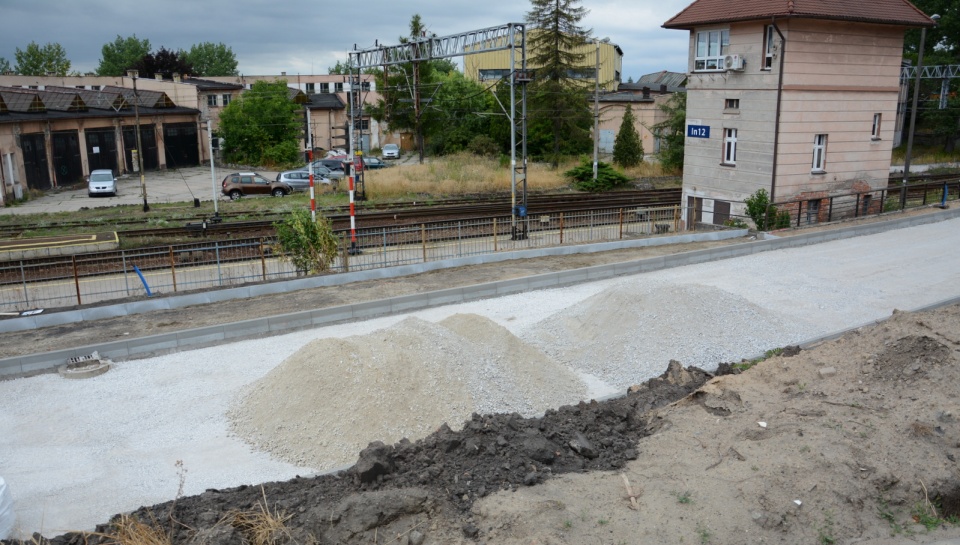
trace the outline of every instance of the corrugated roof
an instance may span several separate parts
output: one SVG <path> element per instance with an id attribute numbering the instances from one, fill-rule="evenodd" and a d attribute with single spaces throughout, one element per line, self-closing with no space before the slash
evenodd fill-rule
<path id="1" fill-rule="evenodd" d="M 345 109 L 345 104 L 336 93 L 317 93 L 308 95 L 308 103 L 311 108 L 322 109 Z"/>
<path id="2" fill-rule="evenodd" d="M 76 92 L 89 108 L 97 108 L 118 110 L 133 107 L 124 98 L 121 93 L 102 90 L 93 90 L 45 85 L 45 90 L 63 92 Z"/>
<path id="3" fill-rule="evenodd" d="M 9 112 L 6 105 L 1 95 L 0 97 L 0 114 L 8 114 Z"/>
<path id="4" fill-rule="evenodd" d="M 70 91 L 62 91 L 45 89 L 41 91 L 36 91 L 48 110 L 67 111 L 73 112 L 87 110 L 87 106 L 75 89 Z"/>
<path id="5" fill-rule="evenodd" d="M 863 0 L 695 0 L 692 4 L 663 24 L 663 28 L 686 29 L 709 24 L 777 18 L 808 18 L 897 25 L 912 27 L 931 27 L 935 25 L 934 21 L 906 0 L 873 0 L 868 2 Z"/>
<path id="6" fill-rule="evenodd" d="M 7 105 L 9 112 L 37 113 L 46 111 L 46 107 L 35 90 L 5 87 L 0 87 L 0 96 Z"/>
<path id="7" fill-rule="evenodd" d="M 665 85 L 669 88 L 679 88 L 683 86 L 687 78 L 687 74 L 668 71 L 664 70 L 659 72 L 644 75 L 640 77 L 636 83 L 641 86 L 649 86 L 659 88 L 660 85 Z"/>
<path id="8" fill-rule="evenodd" d="M 188 84 L 195 85 L 198 89 L 203 91 L 226 90 L 240 90 L 244 88 L 243 85 L 238 84 L 214 81 L 198 78 L 194 78 L 184 78 L 181 82 Z"/>
<path id="9" fill-rule="evenodd" d="M 139 95 L 139 106 L 153 108 L 171 108 L 175 107 L 174 102 L 163 92 L 157 91 L 138 89 L 136 94 Z M 136 97 L 133 89 L 123 87 L 111 86 L 105 86 L 102 90 L 110 92 L 116 92 L 122 94 L 126 101 L 133 104 Z"/>

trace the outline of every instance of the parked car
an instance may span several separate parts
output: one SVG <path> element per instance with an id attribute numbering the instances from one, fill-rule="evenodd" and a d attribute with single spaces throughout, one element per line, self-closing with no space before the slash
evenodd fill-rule
<path id="1" fill-rule="evenodd" d="M 243 196 L 254 195 L 272 195 L 276 197 L 282 197 L 288 195 L 293 192 L 293 188 L 287 183 L 276 181 L 271 181 L 256 173 L 250 172 L 244 172 L 242 173 L 234 173 L 225 177 L 222 183 L 222 194 L 228 196 L 233 200 L 237 200 Z"/>
<path id="2" fill-rule="evenodd" d="M 378 158 L 374 157 L 364 157 L 363 160 L 365 168 L 370 169 L 378 169 L 387 167 L 392 166 Z"/>
<path id="3" fill-rule="evenodd" d="M 345 176 L 345 172 L 342 169 L 342 164 L 340 170 L 332 170 L 321 164 L 320 160 L 314 161 L 313 166 L 314 174 L 323 176 L 332 180 L 340 180 Z M 305 170 L 309 167 L 304 167 L 303 170 Z"/>
<path id="4" fill-rule="evenodd" d="M 398 145 L 394 144 L 385 144 L 382 148 L 382 159 L 400 159 L 400 149 Z"/>
<path id="5" fill-rule="evenodd" d="M 117 181 L 113 174 L 112 170 L 106 169 L 99 169 L 91 172 L 87 178 L 88 184 L 88 196 L 93 197 L 99 195 L 104 195 L 117 196 Z"/>
<path id="6" fill-rule="evenodd" d="M 341 157 L 333 158 L 327 158 L 314 161 L 314 165 L 318 165 L 323 166 L 333 171 L 344 172 L 344 166 L 343 162 L 347 159 L 346 155 Z"/>
<path id="7" fill-rule="evenodd" d="M 309 171 L 304 169 L 281 172 L 277 174 L 276 182 L 285 183 L 291 186 L 294 190 L 301 191 L 309 191 Z M 336 181 L 318 174 L 315 170 L 314 175 L 314 182 L 315 188 L 322 185 L 329 186 L 335 189 L 337 185 Z"/>

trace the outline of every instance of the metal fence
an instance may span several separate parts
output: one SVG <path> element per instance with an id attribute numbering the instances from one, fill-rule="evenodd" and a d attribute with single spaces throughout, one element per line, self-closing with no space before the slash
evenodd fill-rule
<path id="1" fill-rule="evenodd" d="M 773 203 L 768 206 L 767 221 L 771 228 L 802 227 L 829 222 L 878 215 L 882 213 L 897 211 L 960 199 L 960 180 L 911 185 L 904 187 L 883 189 L 822 196 L 807 196 L 803 198 Z M 739 219 L 747 223 L 752 223 L 747 216 L 730 215 L 730 219 Z"/>
<path id="2" fill-rule="evenodd" d="M 7 262 L 0 263 L 0 312 L 18 312 L 34 308 L 55 308 L 205 289 L 213 289 L 296 277 L 298 273 L 288 261 L 277 255 L 271 237 L 230 241 L 210 241 L 151 248 Z M 519 219 L 515 225 L 510 216 L 357 230 L 355 247 L 351 242 L 349 233 L 339 232 L 342 250 L 331 267 L 331 274 L 524 249 L 632 238 L 677 232 L 683 229 L 680 206 L 660 208 L 621 208 L 538 215 Z"/>

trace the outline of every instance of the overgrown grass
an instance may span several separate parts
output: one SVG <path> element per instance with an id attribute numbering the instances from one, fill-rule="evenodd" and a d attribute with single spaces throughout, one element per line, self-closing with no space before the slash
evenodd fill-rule
<path id="1" fill-rule="evenodd" d="M 942 146 L 938 145 L 932 146 L 919 145 L 915 143 L 911 151 L 911 165 L 946 163 L 956 163 L 960 162 L 960 147 L 950 153 L 944 151 Z M 892 150 L 891 166 L 903 166 L 905 161 L 906 147 L 906 143 Z"/>
<path id="2" fill-rule="evenodd" d="M 783 352 L 783 348 L 775 348 L 766 351 L 763 356 L 749 360 L 745 360 L 732 366 L 735 368 L 744 371 L 769 358 L 779 355 Z"/>

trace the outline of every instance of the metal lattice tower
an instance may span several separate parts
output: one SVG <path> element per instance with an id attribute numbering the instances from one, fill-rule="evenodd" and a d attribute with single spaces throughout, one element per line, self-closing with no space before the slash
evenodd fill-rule
<path id="1" fill-rule="evenodd" d="M 356 81 L 356 85 L 351 85 L 351 106 L 356 102 L 357 108 L 351 107 L 351 130 L 358 131 L 360 109 L 359 90 L 359 75 L 364 68 L 386 68 L 390 66 L 499 50 L 509 50 L 511 62 L 510 79 L 510 105 L 509 120 L 512 127 L 511 136 L 511 164 L 512 170 L 511 193 L 512 238 L 525 240 L 527 231 L 526 208 L 527 149 L 526 144 L 526 85 L 530 80 L 526 65 L 525 24 L 519 23 L 509 23 L 504 25 L 440 37 L 428 37 L 393 46 L 382 46 L 349 52 L 349 64 L 357 75 L 351 77 L 351 82 Z M 360 138 L 351 138 L 350 155 L 354 156 L 353 142 L 361 142 Z M 522 190 L 519 202 L 517 195 L 518 184 Z M 519 48 L 519 65 L 516 57 Z M 521 87 L 519 95 L 516 88 Z"/>

